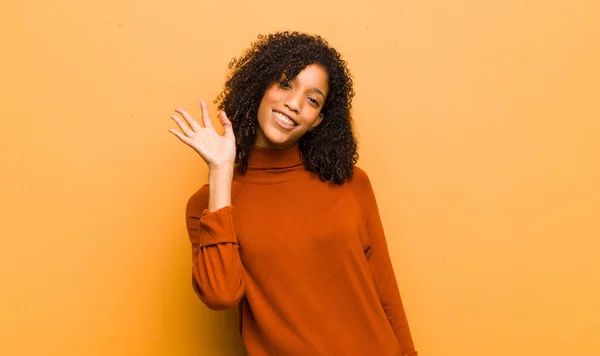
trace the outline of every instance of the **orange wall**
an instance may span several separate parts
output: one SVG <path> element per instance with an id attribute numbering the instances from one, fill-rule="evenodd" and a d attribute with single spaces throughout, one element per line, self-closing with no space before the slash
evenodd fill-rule
<path id="1" fill-rule="evenodd" d="M 599 6 L 597 1 L 442 1 L 331 1 L 295 3 L 276 1 L 105 1 L 100 5 L 75 0 L 47 1 L 5 1 L 1 6 L 1 145 L 0 355 L 239 355 L 234 312 L 217 313 L 207 310 L 193 294 L 190 279 L 190 251 L 183 220 L 186 198 L 205 182 L 207 170 L 197 155 L 168 134 L 172 109 L 182 105 L 198 115 L 198 98 L 214 99 L 223 82 L 228 62 L 259 33 L 288 28 L 322 34 L 344 54 L 354 72 L 357 92 L 355 113 L 361 144 L 361 166 L 369 172 L 375 188 L 416 344 L 423 356 L 600 355 L 600 187 L 600 73 Z"/>

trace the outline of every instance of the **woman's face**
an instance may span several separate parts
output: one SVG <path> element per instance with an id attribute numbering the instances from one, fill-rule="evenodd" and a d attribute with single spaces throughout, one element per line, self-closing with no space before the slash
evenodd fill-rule
<path id="1" fill-rule="evenodd" d="M 328 76 L 324 68 L 317 64 L 312 64 L 304 68 L 293 80 L 277 82 L 268 87 L 264 94 L 258 109 L 258 119 L 259 127 L 257 132 L 256 145 L 262 147 L 281 149 L 292 147 L 308 131 L 316 127 L 324 119 L 321 111 L 328 93 Z"/>

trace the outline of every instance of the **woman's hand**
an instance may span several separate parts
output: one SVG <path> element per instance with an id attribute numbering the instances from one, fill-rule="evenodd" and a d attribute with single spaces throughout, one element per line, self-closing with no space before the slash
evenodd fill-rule
<path id="1" fill-rule="evenodd" d="M 236 154 L 235 138 L 232 126 L 224 111 L 220 113 L 220 120 L 224 128 L 224 135 L 219 135 L 212 125 L 209 115 L 207 106 L 205 101 L 201 100 L 202 115 L 203 127 L 194 120 L 189 113 L 182 109 L 175 109 L 185 120 L 186 124 L 176 115 L 171 116 L 181 130 L 180 132 L 172 128 L 168 130 L 175 135 L 183 142 L 194 149 L 204 160 L 210 168 L 208 169 L 232 168 L 234 163 Z"/>

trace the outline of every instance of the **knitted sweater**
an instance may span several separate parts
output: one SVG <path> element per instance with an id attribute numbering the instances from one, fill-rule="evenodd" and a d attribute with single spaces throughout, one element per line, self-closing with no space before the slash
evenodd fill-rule
<path id="1" fill-rule="evenodd" d="M 208 210 L 209 188 L 205 185 L 189 199 L 186 212 L 188 232 L 192 244 L 194 289 L 202 301 L 212 310 L 239 307 L 241 335 L 249 356 L 273 355 L 278 356 L 395 356 L 416 355 L 389 254 L 374 195 L 369 179 L 363 170 L 354 167 L 353 178 L 341 185 L 321 181 L 316 174 L 306 170 L 299 150 L 297 146 L 284 150 L 254 147 L 250 153 L 247 173 L 243 174 L 236 168 L 232 188 L 232 205 L 212 212 Z"/>

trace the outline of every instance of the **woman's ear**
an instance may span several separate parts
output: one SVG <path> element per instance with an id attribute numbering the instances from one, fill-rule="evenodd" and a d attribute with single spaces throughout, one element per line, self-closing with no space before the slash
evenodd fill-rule
<path id="1" fill-rule="evenodd" d="M 313 124 L 310 128 L 309 131 L 311 131 L 319 125 L 322 121 L 324 117 L 323 113 L 320 113 L 319 115 Z"/>

